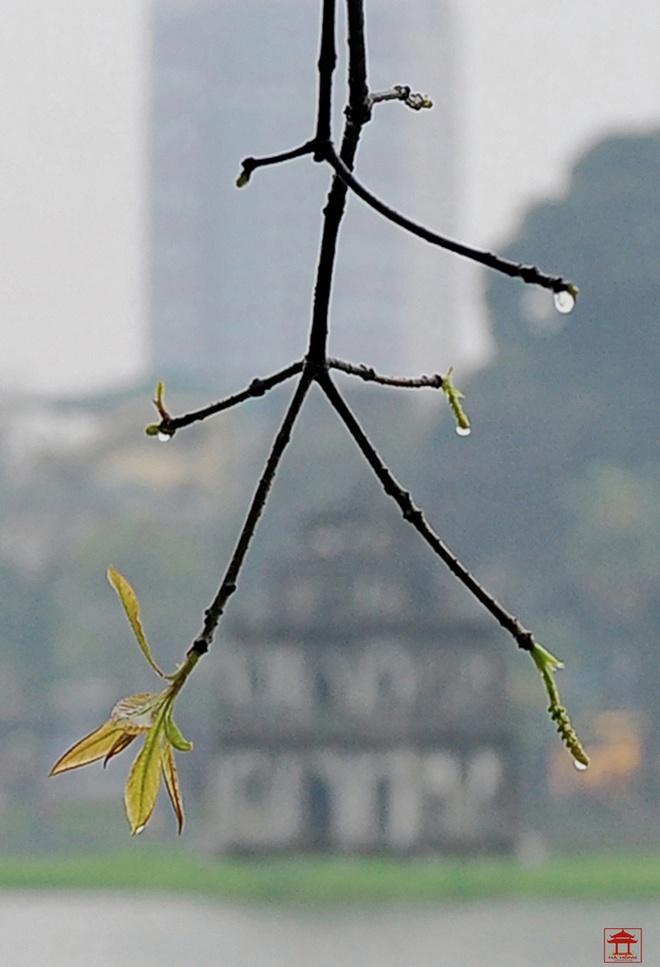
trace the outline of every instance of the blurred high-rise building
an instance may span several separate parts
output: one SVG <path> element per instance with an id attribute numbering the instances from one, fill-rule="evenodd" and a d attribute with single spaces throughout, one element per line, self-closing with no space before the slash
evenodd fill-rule
<path id="1" fill-rule="evenodd" d="M 239 191 L 234 185 L 243 156 L 275 153 L 301 144 L 314 134 L 320 2 L 298 0 L 156 0 L 153 16 L 150 188 L 152 365 L 158 376 L 208 384 L 228 392 L 305 354 L 323 206 L 331 172 L 308 157 L 255 172 L 249 186 Z M 458 175 L 454 55 L 455 39 L 448 5 L 442 0 L 384 0 L 368 6 L 369 82 L 373 91 L 404 83 L 432 98 L 435 110 L 415 112 L 398 103 L 380 103 L 364 133 L 355 170 L 375 194 L 407 214 L 446 234 L 456 234 Z M 461 351 L 456 312 L 455 259 L 389 224 L 356 198 L 351 198 L 341 233 L 331 313 L 331 353 L 351 361 L 368 363 L 389 372 L 437 371 L 457 361 Z M 341 45 L 337 77 L 335 136 L 339 141 L 344 91 Z"/>

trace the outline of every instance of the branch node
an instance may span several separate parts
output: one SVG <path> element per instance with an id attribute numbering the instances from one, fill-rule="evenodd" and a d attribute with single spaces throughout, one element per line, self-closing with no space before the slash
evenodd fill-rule
<path id="1" fill-rule="evenodd" d="M 343 110 L 348 123 L 360 128 L 371 120 L 372 112 L 372 100 L 368 94 L 366 98 L 359 106 L 349 105 Z"/>
<path id="2" fill-rule="evenodd" d="M 519 631 L 516 634 L 516 641 L 520 649 L 531 653 L 534 649 L 536 642 L 531 632 L 521 627 Z"/>
<path id="3" fill-rule="evenodd" d="M 248 391 L 252 397 L 257 397 L 265 395 L 267 388 L 262 378 L 254 378 L 248 386 Z"/>
<path id="4" fill-rule="evenodd" d="M 209 644 L 205 638 L 199 636 L 193 643 L 187 654 L 188 657 L 194 655 L 202 656 L 209 652 Z"/>
<path id="5" fill-rule="evenodd" d="M 315 359 L 309 354 L 305 357 L 303 371 L 308 374 L 312 380 L 317 381 L 327 373 L 328 369 L 328 362 L 324 359 Z"/>
<path id="6" fill-rule="evenodd" d="M 410 505 L 403 510 L 402 514 L 405 520 L 417 527 L 421 526 L 423 524 L 424 520 L 423 516 L 420 510 L 410 503 Z"/>

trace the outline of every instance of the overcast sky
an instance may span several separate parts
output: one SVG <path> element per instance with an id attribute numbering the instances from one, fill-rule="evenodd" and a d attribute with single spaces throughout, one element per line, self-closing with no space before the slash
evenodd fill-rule
<path id="1" fill-rule="evenodd" d="M 51 392 L 104 388 L 139 373 L 145 349 L 145 227 L 144 210 L 148 0 L 3 0 L 0 16 L 0 303 L 3 349 L 0 359 L 0 381 L 11 390 L 23 385 Z M 461 108 L 464 121 L 465 241 L 491 247 L 513 235 L 524 208 L 538 198 L 563 191 L 572 162 L 594 141 L 611 132 L 648 130 L 660 124 L 660 9 L 654 0 L 454 0 L 462 74 Z M 377 17 L 378 0 L 370 0 L 366 10 Z"/>

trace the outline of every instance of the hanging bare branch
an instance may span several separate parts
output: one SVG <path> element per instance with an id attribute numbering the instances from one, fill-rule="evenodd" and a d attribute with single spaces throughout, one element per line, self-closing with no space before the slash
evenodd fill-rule
<path id="1" fill-rule="evenodd" d="M 322 0 L 321 38 L 318 60 L 318 99 L 315 136 L 297 147 L 271 156 L 244 159 L 237 186 L 247 185 L 252 171 L 312 154 L 314 161 L 328 163 L 334 172 L 323 212 L 323 224 L 312 303 L 312 314 L 306 357 L 265 378 L 253 380 L 247 388 L 214 404 L 174 418 L 165 409 L 162 384 L 158 385 L 154 402 L 162 421 L 147 428 L 147 432 L 167 439 L 180 429 L 262 394 L 295 375 L 299 376 L 295 391 L 277 432 L 219 588 L 204 615 L 203 625 L 176 676 L 167 676 L 173 683 L 162 695 L 146 696 L 150 721 L 143 723 L 145 695 L 132 696 L 140 707 L 120 719 L 115 715 L 102 729 L 103 748 L 98 752 L 96 732 L 83 741 L 83 762 L 80 758 L 80 742 L 63 757 L 70 769 L 107 753 L 112 756 L 140 731 L 147 731 L 145 746 L 133 768 L 139 770 L 140 796 L 129 790 L 132 832 L 138 832 L 148 819 L 156 799 L 159 761 L 164 771 L 167 787 L 181 827 L 184 816 L 170 746 L 185 751 L 190 747 L 170 720 L 175 697 L 200 659 L 209 649 L 228 601 L 235 591 L 246 555 L 269 496 L 279 466 L 312 383 L 316 381 L 386 493 L 397 504 L 403 516 L 435 554 L 494 619 L 511 635 L 518 647 L 530 654 L 541 676 L 549 701 L 549 711 L 565 744 L 576 761 L 585 767 L 589 761 L 559 700 L 553 674 L 562 664 L 535 640 L 534 634 L 496 600 L 447 546 L 382 459 L 331 378 L 330 369 L 386 386 L 442 389 L 453 411 L 459 433 L 467 434 L 471 426 L 462 408 L 460 391 L 453 385 L 451 370 L 443 376 L 397 377 L 379 375 L 372 367 L 344 362 L 328 355 L 329 311 L 339 231 L 349 190 L 390 221 L 423 240 L 505 274 L 554 291 L 560 311 L 571 309 L 578 287 L 559 276 L 548 275 L 534 266 L 517 264 L 444 237 L 416 223 L 376 198 L 352 173 L 363 127 L 371 118 L 374 103 L 399 99 L 415 110 L 431 106 L 428 98 L 400 85 L 381 92 L 369 93 L 363 0 L 347 0 L 348 96 L 340 152 L 336 153 L 332 139 L 333 78 L 336 65 L 336 0 Z M 61 759 L 54 771 L 62 771 Z M 147 785 L 149 796 L 141 795 Z"/>

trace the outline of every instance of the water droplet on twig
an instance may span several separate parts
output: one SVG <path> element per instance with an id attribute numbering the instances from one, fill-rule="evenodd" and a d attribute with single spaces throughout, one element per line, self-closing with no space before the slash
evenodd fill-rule
<path id="1" fill-rule="evenodd" d="M 169 442 L 172 438 L 172 434 L 161 431 L 159 431 L 157 435 L 157 439 L 161 442 Z"/>
<path id="2" fill-rule="evenodd" d="M 574 309 L 576 302 L 575 296 L 568 290 L 564 289 L 553 292 L 553 298 L 555 307 L 557 311 L 563 314 L 568 314 Z"/>
<path id="3" fill-rule="evenodd" d="M 573 763 L 575 768 L 579 771 L 584 771 L 587 769 L 587 765 L 585 763 L 581 762 L 574 758 Z"/>
<path id="4" fill-rule="evenodd" d="M 470 435 L 472 429 L 468 426 L 463 426 L 457 425 L 455 429 L 457 434 L 462 437 L 466 437 Z"/>

